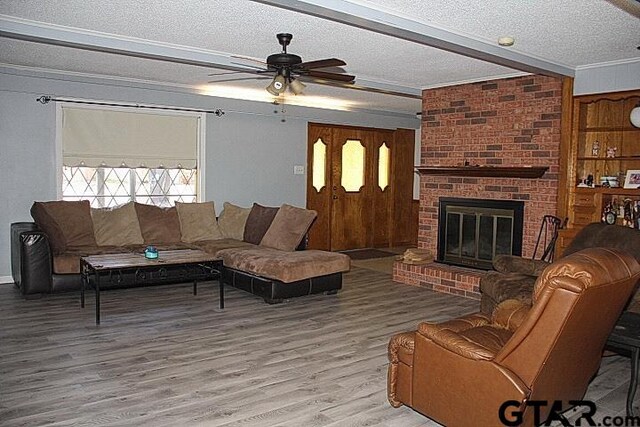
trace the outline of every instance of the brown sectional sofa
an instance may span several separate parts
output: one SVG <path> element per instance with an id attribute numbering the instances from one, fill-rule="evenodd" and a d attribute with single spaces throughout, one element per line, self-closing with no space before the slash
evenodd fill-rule
<path id="1" fill-rule="evenodd" d="M 31 210 L 34 221 L 11 224 L 12 272 L 15 284 L 27 299 L 44 294 L 80 290 L 79 260 L 81 256 L 125 252 L 142 252 L 147 245 L 154 245 L 160 251 L 174 249 L 200 249 L 221 258 L 222 262 L 221 281 L 262 297 L 269 303 L 281 302 L 283 299 L 315 293 L 335 293 L 342 288 L 342 273 L 350 269 L 350 261 L 346 255 L 324 251 L 304 250 L 306 232 L 317 215 L 314 211 L 283 205 L 279 208 L 264 207 L 256 204 L 251 208 L 241 208 L 227 203 L 217 219 L 213 202 L 197 203 L 176 203 L 175 207 L 167 208 L 131 203 L 111 209 L 92 209 L 87 201 L 35 202 Z M 136 285 L 135 277 L 124 277 L 120 285 Z"/>

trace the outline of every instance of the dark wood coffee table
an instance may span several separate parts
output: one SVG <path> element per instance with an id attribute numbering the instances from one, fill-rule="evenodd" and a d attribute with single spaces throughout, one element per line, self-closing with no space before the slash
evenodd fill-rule
<path id="1" fill-rule="evenodd" d="M 613 350 L 620 349 L 630 352 L 631 358 L 631 375 L 629 388 L 627 396 L 626 409 L 627 415 L 632 417 L 634 416 L 633 407 L 633 403 L 638 383 L 638 370 L 640 366 L 640 314 L 632 312 L 624 312 L 619 319 L 614 328 L 607 341 L 607 347 Z"/>
<path id="2" fill-rule="evenodd" d="M 85 305 L 85 289 L 93 287 L 95 291 L 96 309 L 96 325 L 100 324 L 100 296 L 101 288 L 106 284 L 109 289 L 130 286 L 183 282 L 193 281 L 193 294 L 197 296 L 197 282 L 205 280 L 218 280 L 219 286 L 219 308 L 224 309 L 224 284 L 219 278 L 222 264 L 221 260 L 200 250 L 185 249 L 177 250 L 159 251 L 158 259 L 146 259 L 142 253 L 123 253 L 85 256 L 80 258 L 81 283 L 81 308 Z"/>

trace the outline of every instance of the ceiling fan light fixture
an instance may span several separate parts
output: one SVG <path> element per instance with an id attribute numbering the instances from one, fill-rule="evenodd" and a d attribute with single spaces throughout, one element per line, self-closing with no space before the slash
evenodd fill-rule
<path id="1" fill-rule="evenodd" d="M 272 82 L 265 89 L 271 94 L 275 96 L 279 96 L 286 88 L 286 82 L 285 77 L 279 74 L 274 77 Z"/>
<path id="2" fill-rule="evenodd" d="M 303 83 L 296 79 L 292 78 L 291 78 L 289 83 L 289 87 L 291 91 L 294 95 L 298 95 L 302 93 L 306 87 Z"/>

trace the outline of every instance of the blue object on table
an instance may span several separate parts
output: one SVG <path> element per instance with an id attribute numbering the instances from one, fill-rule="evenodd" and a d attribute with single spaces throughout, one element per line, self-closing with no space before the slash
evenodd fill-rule
<path id="1" fill-rule="evenodd" d="M 152 246 L 147 246 L 144 252 L 145 257 L 149 259 L 157 259 L 158 257 L 158 252 L 156 247 Z"/>

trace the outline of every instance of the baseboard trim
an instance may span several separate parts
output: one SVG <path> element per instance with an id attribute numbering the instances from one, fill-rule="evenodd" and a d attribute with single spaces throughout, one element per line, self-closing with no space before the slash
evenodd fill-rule
<path id="1" fill-rule="evenodd" d="M 12 276 L 0 276 L 0 284 L 10 284 L 14 283 L 13 280 Z"/>

